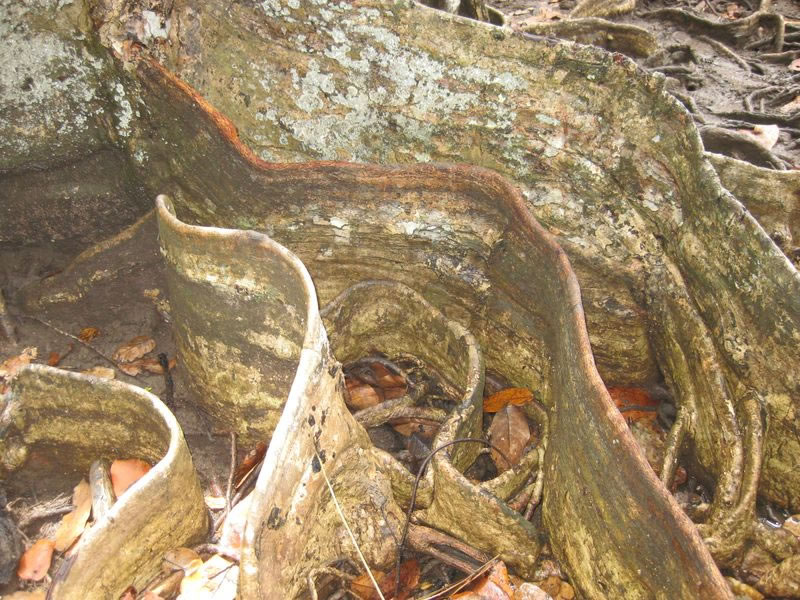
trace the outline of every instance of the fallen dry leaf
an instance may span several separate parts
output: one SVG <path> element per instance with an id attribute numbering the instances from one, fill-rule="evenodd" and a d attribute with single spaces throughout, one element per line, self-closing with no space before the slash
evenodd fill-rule
<path id="1" fill-rule="evenodd" d="M 464 600 L 514 600 L 514 591 L 510 582 L 507 569 L 505 565 L 502 561 L 498 561 L 487 575 L 478 579 L 466 590 L 460 593 L 453 595 L 452 598 Z"/>
<path id="2" fill-rule="evenodd" d="M 131 585 L 123 591 L 118 600 L 136 600 L 137 591 L 135 587 Z"/>
<path id="3" fill-rule="evenodd" d="M 250 450 L 236 470 L 234 476 L 235 487 L 238 489 L 249 472 L 259 464 L 263 460 L 268 445 L 262 441 L 257 443 L 255 447 L 251 450 Z"/>
<path id="4" fill-rule="evenodd" d="M 416 434 L 422 438 L 428 440 L 432 439 L 438 432 L 441 427 L 441 423 L 431 420 L 421 418 L 405 417 L 401 417 L 388 421 L 394 430 L 406 437 Z"/>
<path id="5" fill-rule="evenodd" d="M 182 547 L 177 547 L 166 552 L 163 559 L 162 570 L 169 572 L 176 570 L 182 570 L 186 573 L 193 571 L 201 565 L 203 561 L 199 554 L 190 548 Z"/>
<path id="6" fill-rule="evenodd" d="M 741 6 L 734 3 L 730 3 L 726 6 L 725 17 L 732 20 L 740 18 L 744 14 Z"/>
<path id="7" fill-rule="evenodd" d="M 133 338 L 118 348 L 112 355 L 113 360 L 124 363 L 130 363 L 152 351 L 156 345 L 155 340 L 147 336 L 138 336 Z"/>
<path id="8" fill-rule="evenodd" d="M 351 582 L 350 587 L 350 591 L 362 600 L 370 600 L 373 598 L 373 594 L 377 597 L 373 583 L 368 573 L 363 573 Z M 372 574 L 376 581 L 379 581 L 385 577 L 385 572 L 377 570 L 371 570 Z"/>
<path id="9" fill-rule="evenodd" d="M 392 372 L 382 364 L 376 362 L 369 365 L 372 371 L 378 386 L 384 390 L 384 399 L 393 399 L 401 397 L 406 393 L 406 382 L 404 376 Z"/>
<path id="10" fill-rule="evenodd" d="M 151 468 L 151 464 L 139 459 L 126 459 L 124 460 L 116 460 L 111 464 L 110 473 L 114 494 L 118 498 L 132 485 L 148 472 Z"/>
<path id="11" fill-rule="evenodd" d="M 539 587 L 529 582 L 525 582 L 518 586 L 514 596 L 514 600 L 553 600 L 552 597 Z"/>
<path id="12" fill-rule="evenodd" d="M 419 583 L 420 575 L 420 569 L 418 561 L 412 559 L 401 563 L 400 568 L 399 588 L 397 596 L 393 596 L 395 587 L 396 578 L 394 569 L 389 573 L 373 570 L 372 574 L 377 582 L 383 596 L 395 600 L 405 600 L 411 596 Z M 363 600 L 378 600 L 379 596 L 368 574 L 364 573 L 351 582 L 351 591 Z"/>
<path id="13" fill-rule="evenodd" d="M 68 548 L 78 539 L 85 529 L 91 511 L 92 503 L 91 491 L 89 483 L 84 479 L 75 486 L 73 493 L 73 498 L 72 502 L 75 507 L 73 511 L 64 516 L 61 521 L 55 535 L 55 549 L 60 552 L 64 551 Z"/>
<path id="14" fill-rule="evenodd" d="M 100 330 L 94 327 L 85 327 L 79 332 L 78 337 L 81 341 L 89 342 L 96 338 L 100 334 Z"/>
<path id="15" fill-rule="evenodd" d="M 796 71 L 800 71 L 800 58 L 793 60 L 788 66 L 789 70 Z"/>
<path id="16" fill-rule="evenodd" d="M 21 354 L 10 358 L 0 364 L 0 377 L 11 378 L 21 369 L 31 363 L 31 361 L 37 357 L 39 351 L 34 347 L 28 347 L 23 350 Z"/>
<path id="17" fill-rule="evenodd" d="M 518 463 L 531 436 L 528 422 L 523 410 L 513 405 L 508 405 L 496 414 L 488 431 L 488 436 L 490 443 L 504 454 L 505 458 L 498 453 L 493 447 L 491 450 L 491 456 L 499 472 L 502 473 Z"/>
<path id="18" fill-rule="evenodd" d="M 517 406 L 521 406 L 532 401 L 533 395 L 531 391 L 525 388 L 517 388 L 513 387 L 501 390 L 493 394 L 484 400 L 483 408 L 484 412 L 492 413 L 500 410 L 511 404 Z"/>
<path id="19" fill-rule="evenodd" d="M 659 405 L 659 400 L 655 399 L 649 391 L 643 388 L 634 388 L 612 387 L 608 389 L 609 394 L 617 407 L 623 415 L 627 422 L 644 420 L 654 422 L 657 417 L 657 409 Z"/>
<path id="20" fill-rule="evenodd" d="M 48 366 L 54 367 L 58 365 L 61 360 L 61 355 L 57 352 L 50 352 L 47 362 Z"/>
<path id="21" fill-rule="evenodd" d="M 115 371 L 110 368 L 99 366 L 94 367 L 80 372 L 83 374 L 90 375 L 106 379 L 115 379 Z"/>
<path id="22" fill-rule="evenodd" d="M 351 378 L 346 378 L 346 388 L 348 392 L 347 397 L 347 406 L 352 410 L 360 410 L 374 406 L 382 402 L 383 400 L 373 386 Z"/>
<path id="23" fill-rule="evenodd" d="M 18 567 L 17 575 L 23 580 L 38 581 L 45 577 L 50 567 L 55 544 L 54 540 L 48 539 L 43 539 L 36 542 L 21 556 Z"/>

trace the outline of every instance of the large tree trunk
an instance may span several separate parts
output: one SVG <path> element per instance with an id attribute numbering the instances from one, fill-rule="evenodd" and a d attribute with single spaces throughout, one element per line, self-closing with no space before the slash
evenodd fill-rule
<path id="1" fill-rule="evenodd" d="M 86 218 L 58 236 L 96 236 L 96 229 L 131 221 L 143 193 L 170 192 L 184 218 L 198 224 L 262 230 L 305 260 L 323 305 L 367 270 L 404 280 L 390 246 L 370 247 L 370 235 L 404 219 L 445 244 L 453 260 L 432 260 L 409 283 L 448 314 L 474 328 L 488 365 L 536 391 L 551 410 L 551 438 L 546 457 L 545 522 L 551 543 L 586 596 L 604 597 L 621 584 L 629 597 L 649 597 L 658 545 L 639 554 L 615 553 L 644 530 L 658 538 L 666 522 L 679 541 L 674 551 L 679 562 L 696 552 L 713 594 L 724 596 L 717 571 L 705 563 L 691 527 L 645 465 L 595 375 L 588 339 L 600 377 L 608 385 L 647 385 L 664 379 L 678 400 L 679 412 L 660 478 L 669 484 L 679 455 L 687 455 L 700 466 L 715 494 L 697 513 L 706 542 L 720 565 L 735 566 L 755 534 L 756 497 L 800 511 L 800 437 L 797 424 L 800 281 L 797 271 L 743 206 L 721 186 L 686 111 L 662 91 L 663 78 L 641 74 L 626 58 L 571 44 L 535 40 L 405 2 L 316 3 L 287 1 L 256 5 L 185 1 L 170 3 L 170 45 L 153 43 L 150 53 L 196 89 L 200 96 L 116 41 L 138 70 L 127 74 L 95 44 L 81 6 L 69 8 L 80 37 L 59 9 L 26 18 L 17 6 L 19 27 L 5 32 L 10 48 L 56 48 L 55 58 L 44 69 L 37 53 L 14 52 L 1 99 L 21 115 L 39 112 L 42 124 L 4 118 L 0 131 L 15 143 L 3 157 L 4 212 L 12 217 L 0 223 L 2 241 L 41 240 L 58 235 L 27 216 L 26 205 L 48 199 L 47 219 L 55 216 L 64 196 L 80 206 L 98 206 L 96 190 L 123 189 L 127 198 L 116 221 Z M 495 263 L 504 244 L 525 248 L 513 223 L 482 218 L 476 206 L 464 212 L 487 230 L 481 245 L 461 239 L 446 203 L 435 198 L 408 214 L 387 209 L 403 195 L 390 175 L 371 175 L 371 185 L 357 190 L 339 184 L 350 168 L 317 165 L 288 179 L 289 167 L 262 164 L 266 161 L 347 160 L 385 163 L 464 162 L 496 170 L 522 188 L 519 223 L 534 215 L 564 248 L 577 274 L 589 337 L 542 344 L 520 322 L 535 289 L 506 309 L 483 303 L 483 312 L 446 301 L 456 289 L 489 298 L 511 272 L 537 269 L 523 248 L 510 263 Z M 362 249 L 340 265 L 327 260 L 343 219 Z M 77 181 L 53 174 L 52 195 L 41 195 L 41 181 L 27 176 L 33 168 L 62 169 L 66 163 Z M 93 10 L 105 44 L 116 42 L 114 8 Z M 60 119 L 72 127 L 52 157 L 41 151 L 58 131 L 49 122 Z M 542 290 L 543 312 L 563 301 L 580 314 L 578 299 Z M 678 583 L 671 597 L 692 597 L 678 566 L 660 565 Z M 402 252 L 414 250 L 414 233 L 389 231 Z M 41 289 L 27 296 L 30 306 L 65 297 Z M 27 72 L 35 73 L 33 100 L 23 100 Z M 552 371 L 553 361 L 568 362 L 573 351 L 574 372 Z M 648 505 L 661 516 L 652 524 L 641 507 Z M 72 107 L 70 98 L 80 91 L 88 102 Z M 558 317 L 549 326 L 568 327 Z"/>

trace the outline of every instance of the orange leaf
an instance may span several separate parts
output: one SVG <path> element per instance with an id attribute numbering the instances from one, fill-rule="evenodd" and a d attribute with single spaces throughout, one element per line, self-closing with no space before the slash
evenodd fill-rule
<path id="1" fill-rule="evenodd" d="M 42 539 L 33 544 L 22 556 L 19 562 L 17 574 L 21 579 L 26 580 L 39 581 L 45 577 L 50 567 L 55 544 L 54 540 L 46 539 Z"/>
<path id="2" fill-rule="evenodd" d="M 134 361 L 148 353 L 154 349 L 156 345 L 155 340 L 147 336 L 138 336 L 133 338 L 118 348 L 111 357 L 116 361 L 128 363 Z"/>
<path id="3" fill-rule="evenodd" d="M 136 598 L 137 592 L 135 587 L 131 585 L 126 588 L 123 592 L 119 598 L 119 600 L 135 600 Z"/>
<path id="4" fill-rule="evenodd" d="M 92 327 L 86 327 L 80 331 L 78 336 L 80 340 L 85 342 L 89 342 L 96 338 L 100 333 L 99 329 Z"/>
<path id="5" fill-rule="evenodd" d="M 491 450 L 491 456 L 499 472 L 502 473 L 518 463 L 531 436 L 528 422 L 523 410 L 513 405 L 508 405 L 496 414 L 488 431 L 488 437 L 491 444 L 502 452 L 504 457 L 499 454 L 493 447 Z"/>
<path id="6" fill-rule="evenodd" d="M 382 402 L 382 398 L 379 396 L 377 391 L 370 385 L 354 379 L 346 378 L 346 385 L 348 393 L 348 397 L 347 406 L 353 410 L 359 410 L 373 406 Z"/>
<path id="7" fill-rule="evenodd" d="M 653 398 L 651 394 L 644 388 L 633 388 L 611 387 L 607 390 L 619 409 L 634 405 L 639 406 L 647 406 L 657 408 L 660 402 Z"/>
<path id="8" fill-rule="evenodd" d="M 266 443 L 261 441 L 247 454 L 235 471 L 234 480 L 237 489 L 241 485 L 242 481 L 251 470 L 262 461 L 265 455 L 267 447 Z"/>
<path id="9" fill-rule="evenodd" d="M 350 589 L 355 595 L 363 600 L 372 600 L 375 590 L 368 573 L 364 573 L 352 581 L 350 585 Z M 384 572 L 376 570 L 372 570 L 372 574 L 375 579 L 379 581 L 386 576 Z"/>
<path id="10" fill-rule="evenodd" d="M 454 599 L 460 598 L 464 599 L 485 600 L 513 600 L 515 596 L 509 578 L 506 566 L 501 560 L 492 569 L 487 576 L 480 578 L 470 586 L 469 590 L 453 595 Z"/>
<path id="11" fill-rule="evenodd" d="M 517 406 L 521 406 L 532 401 L 533 395 L 529 389 L 523 388 L 516 388 L 512 387 L 498 391 L 484 400 L 483 410 L 490 413 L 499 411 L 509 404 Z"/>
<path id="12" fill-rule="evenodd" d="M 110 473 L 114 494 L 118 498 L 132 485 L 148 472 L 151 468 L 151 465 L 144 461 L 139 459 L 129 459 L 125 460 L 116 460 L 111 464 Z"/>
<path id="13" fill-rule="evenodd" d="M 61 355 L 57 352 L 50 352 L 47 362 L 48 366 L 52 366 L 54 367 L 58 365 L 61 359 Z"/>
<path id="14" fill-rule="evenodd" d="M 74 510 L 63 517 L 55 535 L 55 549 L 61 553 L 68 548 L 78 539 L 85 529 L 91 511 L 92 503 L 91 493 L 89 483 L 84 479 L 74 488 L 73 499 Z"/>
<path id="15" fill-rule="evenodd" d="M 428 440 L 434 437 L 438 432 L 441 426 L 439 422 L 422 418 L 408 417 L 399 417 L 388 422 L 399 434 L 408 437 L 415 433 L 424 439 Z"/>

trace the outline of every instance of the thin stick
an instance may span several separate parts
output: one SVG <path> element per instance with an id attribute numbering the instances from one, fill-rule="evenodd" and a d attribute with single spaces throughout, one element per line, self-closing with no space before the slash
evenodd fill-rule
<path id="1" fill-rule="evenodd" d="M 485 573 L 496 564 L 499 556 L 498 555 L 488 561 L 478 569 L 469 575 L 458 581 L 440 590 L 432 595 L 426 597 L 422 600 L 437 600 L 456 593 L 462 589 L 467 585 Z"/>
<path id="2" fill-rule="evenodd" d="M 225 518 L 227 518 L 231 510 L 231 496 L 232 492 L 234 475 L 236 467 L 237 449 L 237 439 L 236 432 L 232 431 L 230 434 L 231 443 L 229 476 L 227 481 L 226 496 Z"/>
<path id="3" fill-rule="evenodd" d="M 355 537 L 349 525 L 338 501 L 324 467 L 323 462 L 315 447 L 315 457 L 326 483 L 338 514 L 348 533 L 359 557 L 380 599 L 385 600 L 378 584 L 368 564 L 359 547 Z"/>
<path id="4" fill-rule="evenodd" d="M 705 35 L 702 35 L 697 38 L 706 43 L 738 64 L 743 69 L 748 72 L 750 72 L 750 65 L 742 58 L 724 44 Z"/>
<path id="5" fill-rule="evenodd" d="M 71 334 L 42 319 L 31 315 L 23 314 L 23 317 L 37 322 L 46 327 L 60 334 L 76 341 L 91 351 L 112 366 L 118 371 L 124 375 L 127 375 L 114 361 L 92 346 L 78 337 Z"/>

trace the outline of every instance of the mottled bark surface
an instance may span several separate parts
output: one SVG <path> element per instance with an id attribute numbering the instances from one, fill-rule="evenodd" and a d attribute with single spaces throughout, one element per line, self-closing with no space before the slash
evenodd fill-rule
<path id="1" fill-rule="evenodd" d="M 22 107 L 15 91 L 28 84 L 14 78 L 44 61 L 32 53 L 11 52 L 4 87 L 2 133 L 15 140 L 0 176 L 15 193 L 3 198 L 2 209 L 20 222 L 41 181 L 26 176 L 30 169 L 89 164 L 86 148 L 111 158 L 69 187 L 73 204 L 92 206 L 93 189 L 125 189 L 120 206 L 140 215 L 138 188 L 173 194 L 185 220 L 198 224 L 262 230 L 297 253 L 307 263 L 323 304 L 357 279 L 406 276 L 401 266 L 422 264 L 424 276 L 408 281 L 450 317 L 470 327 L 482 343 L 487 364 L 535 390 L 554 413 L 546 467 L 551 484 L 577 460 L 569 453 L 585 439 L 628 439 L 620 420 L 604 403 L 559 405 L 554 390 L 572 389 L 576 400 L 597 391 L 570 386 L 570 372 L 549 372 L 555 351 L 564 362 L 580 357 L 609 384 L 645 385 L 665 378 L 680 407 L 661 477 L 668 483 L 679 455 L 696 460 L 713 490 L 713 499 L 694 514 L 718 564 L 735 567 L 747 543 L 770 545 L 753 525 L 756 497 L 800 511 L 800 446 L 797 367 L 800 336 L 800 276 L 752 215 L 762 217 L 768 232 L 795 235 L 797 212 L 789 200 L 775 209 L 748 186 L 748 179 L 715 160 L 727 184 L 752 213 L 723 188 L 684 109 L 662 91 L 663 77 L 643 74 L 624 57 L 565 43 L 529 39 L 502 29 L 445 15 L 409 2 L 316 3 L 274 0 L 260 4 L 181 1 L 171 5 L 171 44 L 154 45 L 150 52 L 198 90 L 196 121 L 175 121 L 175 101 L 187 92 L 142 62 L 137 73 L 111 60 L 88 34 L 87 11 L 38 6 L 1 24 L 18 48 L 56 42 L 70 71 L 36 71 L 47 102 Z M 522 189 L 525 215 L 534 215 L 566 251 L 577 275 L 590 342 L 563 335 L 554 348 L 542 340 L 548 309 L 530 307 L 535 290 L 477 313 L 450 299 L 489 296 L 510 278 L 537 268 L 524 248 L 504 256 L 499 247 L 525 248 L 514 223 L 528 217 L 499 217 L 487 198 L 458 214 L 444 192 L 422 212 L 390 210 L 365 212 L 385 176 L 371 175 L 371 184 L 344 198 L 337 196 L 338 167 L 309 171 L 295 183 L 278 177 L 291 167 L 259 165 L 243 148 L 268 161 L 327 159 L 390 163 L 464 162 L 496 170 Z M 613 581 L 586 560 L 603 552 L 593 543 L 570 545 L 570 535 L 590 539 L 589 531 L 565 529 L 588 515 L 575 507 L 587 493 L 597 508 L 594 522 L 617 525 L 606 542 L 626 548 L 636 519 L 626 520 L 630 507 L 593 485 L 548 489 L 562 495 L 560 512 L 546 511 L 548 533 L 581 589 L 598 598 Z M 13 111 L 49 115 L 73 128 L 46 153 L 42 151 L 59 131 L 5 116 Z M 86 102 L 62 112 L 60 86 L 82 83 Z M 610 474 L 612 486 L 639 494 L 629 475 L 649 479 L 637 467 Z M 113 224 L 103 219 L 64 226 L 68 237 L 97 235 L 93 228 Z M 609 468 L 586 457 L 581 476 L 592 482 L 609 475 Z M 382 200 L 402 201 L 429 184 L 422 179 Z M 0 222 L 2 240 L 20 242 L 14 219 Z M 201 121 L 212 105 L 231 119 L 209 127 Z M 107 45 L 115 40 L 114 20 L 95 20 Z M 29 239 L 50 239 L 54 226 L 26 226 Z M 480 235 L 441 225 L 457 218 L 474 224 Z M 345 241 L 353 251 L 344 262 L 329 259 Z M 547 307 L 571 300 L 541 289 Z M 623 461 L 642 462 L 626 442 L 620 446 Z M 778 184 L 761 169 L 759 178 L 790 191 L 793 181 Z M 438 259 L 425 251 L 426 244 L 443 249 Z M 466 174 L 452 171 L 453 187 Z M 232 141 L 235 126 L 245 146 Z M 124 169 L 138 174 L 134 185 Z"/>

